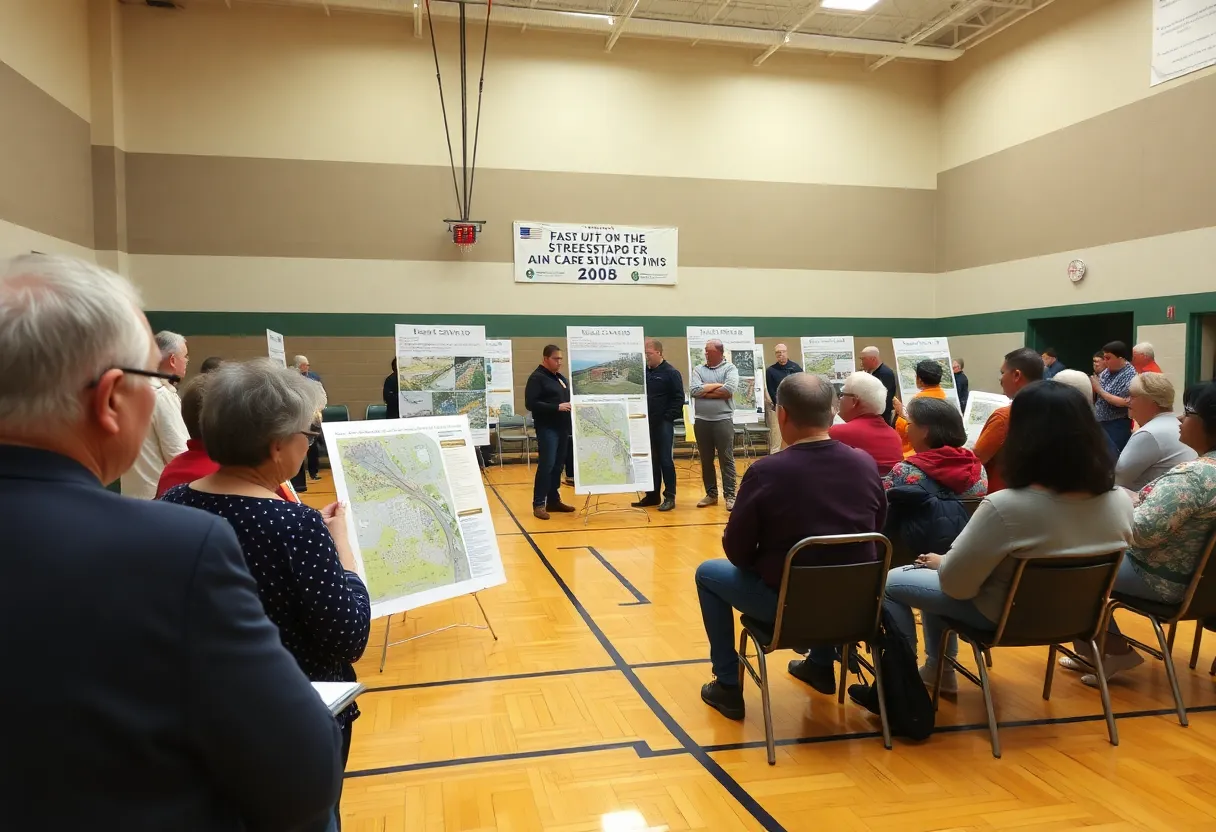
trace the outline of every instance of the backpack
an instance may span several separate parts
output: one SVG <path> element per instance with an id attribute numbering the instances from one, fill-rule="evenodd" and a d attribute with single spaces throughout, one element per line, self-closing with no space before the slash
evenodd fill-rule
<path id="1" fill-rule="evenodd" d="M 935 713 L 931 697 L 919 674 L 916 656 L 906 640 L 898 631 L 889 613 L 884 609 L 882 613 L 876 648 L 883 675 L 885 702 L 889 725 L 892 735 L 918 741 L 926 739 L 934 731 Z M 877 685 L 866 683 L 863 676 L 863 682 L 849 687 L 849 694 L 852 701 L 874 714 L 879 714 Z"/>
<path id="2" fill-rule="evenodd" d="M 947 552 L 970 518 L 969 513 L 956 494 L 927 477 L 917 484 L 891 487 L 887 492 L 889 509 L 885 529 L 889 538 L 899 538 L 913 555 Z"/>

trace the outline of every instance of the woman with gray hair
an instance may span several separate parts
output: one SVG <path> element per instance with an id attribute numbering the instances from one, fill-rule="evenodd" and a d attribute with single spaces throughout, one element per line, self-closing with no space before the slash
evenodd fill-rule
<path id="1" fill-rule="evenodd" d="M 1129 387 L 1129 412 L 1134 422 L 1139 426 L 1119 456 L 1115 472 L 1116 485 L 1137 492 L 1179 464 L 1193 460 L 1197 457 L 1196 452 L 1180 441 L 1180 423 L 1173 413 L 1175 390 L 1169 379 L 1161 373 L 1147 372 L 1134 377 Z"/>
<path id="2" fill-rule="evenodd" d="M 162 500 L 200 509 L 227 519 L 236 533 L 268 618 L 277 625 L 284 645 L 311 681 L 355 681 L 353 663 L 361 657 L 368 641 L 371 615 L 368 590 L 357 574 L 348 534 L 345 507 L 335 502 L 321 511 L 284 500 L 276 489 L 297 470 L 317 435 L 311 428 L 325 397 L 322 388 L 295 370 L 261 359 L 242 363 L 226 363 L 208 377 L 200 419 L 203 441 L 210 458 L 220 465 L 217 473 L 167 491 Z M 354 703 L 336 717 L 343 732 L 343 763 L 349 752 L 352 722 L 360 713 Z"/>

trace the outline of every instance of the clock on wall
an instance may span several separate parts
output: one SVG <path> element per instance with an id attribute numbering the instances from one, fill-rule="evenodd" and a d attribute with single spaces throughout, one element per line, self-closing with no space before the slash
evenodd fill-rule
<path id="1" fill-rule="evenodd" d="M 1071 282 L 1075 284 L 1080 282 L 1085 276 L 1087 272 L 1087 266 L 1081 259 L 1074 259 L 1068 264 L 1067 271 L 1068 276 Z"/>

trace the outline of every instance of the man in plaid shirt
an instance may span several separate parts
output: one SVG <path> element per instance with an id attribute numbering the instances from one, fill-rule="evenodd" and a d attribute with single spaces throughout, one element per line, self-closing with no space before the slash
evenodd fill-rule
<path id="1" fill-rule="evenodd" d="M 1104 368 L 1099 375 L 1090 377 L 1095 396 L 1095 415 L 1106 435 L 1114 457 L 1117 458 L 1130 439 L 1133 426 L 1128 412 L 1130 384 L 1137 374 L 1129 360 L 1130 353 L 1126 344 L 1120 341 L 1112 341 L 1102 348 Z"/>

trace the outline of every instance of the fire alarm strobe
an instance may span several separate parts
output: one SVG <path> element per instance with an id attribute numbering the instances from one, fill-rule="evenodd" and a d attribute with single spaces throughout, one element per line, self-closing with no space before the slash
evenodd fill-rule
<path id="1" fill-rule="evenodd" d="M 1087 266 L 1081 259 L 1074 259 L 1068 264 L 1067 273 L 1071 282 L 1078 283 L 1084 278 L 1087 272 Z"/>

